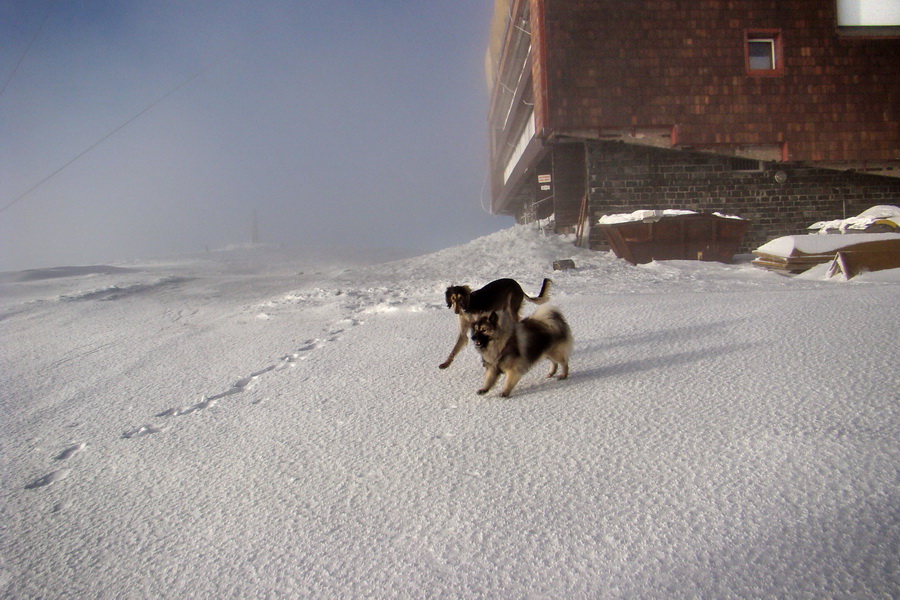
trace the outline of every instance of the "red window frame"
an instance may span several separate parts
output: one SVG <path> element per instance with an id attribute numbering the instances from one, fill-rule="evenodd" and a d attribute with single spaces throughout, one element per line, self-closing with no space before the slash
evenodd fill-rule
<path id="1" fill-rule="evenodd" d="M 744 39 L 745 68 L 748 75 L 760 77 L 776 77 L 784 74 L 783 46 L 783 36 L 781 30 L 777 29 L 746 29 Z M 750 51 L 750 43 L 754 41 L 772 41 L 774 68 L 766 69 L 751 68 Z"/>

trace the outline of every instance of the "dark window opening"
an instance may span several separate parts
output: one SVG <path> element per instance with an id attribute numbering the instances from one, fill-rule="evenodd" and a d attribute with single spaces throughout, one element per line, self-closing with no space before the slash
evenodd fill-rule
<path id="1" fill-rule="evenodd" d="M 758 171 L 762 170 L 762 165 L 761 161 L 747 158 L 731 158 L 731 169 L 734 171 Z"/>
<path id="2" fill-rule="evenodd" d="M 749 69 L 754 70 L 775 69 L 775 39 L 753 39 L 748 41 L 748 51 Z"/>

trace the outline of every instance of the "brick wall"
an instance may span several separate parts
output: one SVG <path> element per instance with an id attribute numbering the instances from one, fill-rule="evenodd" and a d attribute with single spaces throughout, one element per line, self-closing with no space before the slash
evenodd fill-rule
<path id="1" fill-rule="evenodd" d="M 814 222 L 854 216 L 873 205 L 900 204 L 900 179 L 774 163 L 764 165 L 762 170 L 752 171 L 737 170 L 750 165 L 737 159 L 703 153 L 647 148 L 612 142 L 589 142 L 587 146 L 589 212 L 593 223 L 604 214 L 628 213 L 641 209 L 659 210 L 672 209 L 718 212 L 740 216 L 752 221 L 741 252 L 747 252 L 776 237 L 807 232 L 806 228 Z M 605 244 L 599 229 L 592 228 L 591 247 L 600 248 Z M 784 183 L 778 183 L 773 176 L 782 170 L 788 177 Z"/>

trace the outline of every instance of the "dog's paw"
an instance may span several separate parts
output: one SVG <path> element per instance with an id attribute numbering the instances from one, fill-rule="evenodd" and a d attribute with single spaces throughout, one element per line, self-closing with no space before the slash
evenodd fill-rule
<path id="1" fill-rule="evenodd" d="M 439 367 L 439 369 L 445 369 L 449 367 L 452 361 L 445 361 L 445 362 L 440 364 Z"/>
<path id="2" fill-rule="evenodd" d="M 500 396 L 504 398 L 509 398 L 511 394 L 511 391 L 504 391 L 500 393 Z"/>
<path id="3" fill-rule="evenodd" d="M 484 388 L 477 390 L 477 394 L 482 395 L 486 394 L 489 390 L 490 389 Z"/>

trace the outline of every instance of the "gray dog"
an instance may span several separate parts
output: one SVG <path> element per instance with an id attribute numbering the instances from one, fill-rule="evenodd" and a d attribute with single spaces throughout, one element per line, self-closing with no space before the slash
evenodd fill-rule
<path id="1" fill-rule="evenodd" d="M 471 337 L 481 356 L 486 370 L 484 385 L 477 393 L 485 394 L 495 385 L 501 374 L 506 375 L 501 396 L 508 397 L 522 376 L 541 358 L 546 357 L 553 363 L 547 377 L 553 377 L 561 366 L 559 379 L 567 379 L 569 368 L 568 363 L 573 344 L 571 330 L 563 315 L 554 307 L 542 306 L 530 317 L 517 322 L 508 311 L 493 312 L 476 320 L 471 326 Z"/>

